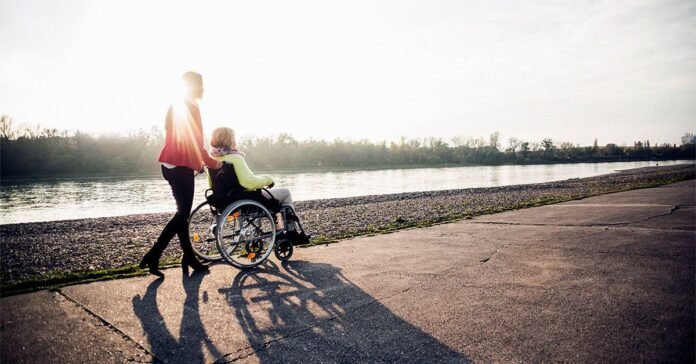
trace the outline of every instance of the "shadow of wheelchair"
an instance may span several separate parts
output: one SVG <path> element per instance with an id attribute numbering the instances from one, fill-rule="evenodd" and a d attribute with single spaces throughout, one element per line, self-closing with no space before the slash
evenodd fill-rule
<path id="1" fill-rule="evenodd" d="M 231 361 L 251 355 L 263 363 L 278 362 L 420 362 L 426 361 L 445 362 L 469 362 L 466 358 L 448 348 L 431 336 L 395 315 L 377 300 L 362 290 L 343 275 L 340 269 L 329 264 L 300 261 L 282 262 L 280 267 L 271 260 L 254 270 L 240 271 L 233 280 L 231 287 L 218 290 L 226 299 L 249 342 L 249 347 L 238 352 L 225 355 L 219 362 Z"/>

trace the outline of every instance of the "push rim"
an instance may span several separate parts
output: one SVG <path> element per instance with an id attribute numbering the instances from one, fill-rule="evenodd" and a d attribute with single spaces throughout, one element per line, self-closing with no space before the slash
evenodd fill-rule
<path id="1" fill-rule="evenodd" d="M 211 213 L 208 202 L 203 202 L 194 209 L 188 220 L 189 239 L 194 252 L 199 258 L 208 261 L 219 261 L 223 259 L 219 252 L 217 245 L 216 228 L 217 230 L 217 216 Z"/>
<path id="2" fill-rule="evenodd" d="M 265 261 L 274 249 L 276 229 L 274 220 L 271 214 L 264 206 L 257 202 L 249 200 L 243 200 L 229 206 L 223 211 L 218 220 L 217 237 L 216 241 L 218 250 L 223 259 L 233 266 L 240 268 L 250 268 L 258 265 Z"/>

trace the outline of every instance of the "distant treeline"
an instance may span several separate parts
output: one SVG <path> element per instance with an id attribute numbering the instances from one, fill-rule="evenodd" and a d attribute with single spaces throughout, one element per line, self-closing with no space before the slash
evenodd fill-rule
<path id="1" fill-rule="evenodd" d="M 488 139 L 455 137 L 446 141 L 440 138 L 406 139 L 396 142 L 381 142 L 333 140 L 297 140 L 287 133 L 272 137 L 255 137 L 239 140 L 239 148 L 246 153 L 248 162 L 255 171 L 277 171 L 352 168 L 380 168 L 437 165 L 484 165 L 558 163 L 679 159 L 695 159 L 694 143 L 680 146 L 667 144 L 653 145 L 648 141 L 635 142 L 633 146 L 620 146 L 613 144 L 587 146 L 583 147 L 568 142 L 558 143 L 549 138 L 536 142 L 511 138 L 503 145 L 499 140 L 499 133 L 493 132 Z M 1 178 L 44 177 L 70 175 L 106 176 L 111 175 L 151 175 L 159 172 L 157 158 L 164 139 L 161 131 L 154 129 L 148 132 L 143 131 L 125 136 L 99 136 L 35 127 L 16 128 L 9 117 L 3 116 L 0 125 Z"/>

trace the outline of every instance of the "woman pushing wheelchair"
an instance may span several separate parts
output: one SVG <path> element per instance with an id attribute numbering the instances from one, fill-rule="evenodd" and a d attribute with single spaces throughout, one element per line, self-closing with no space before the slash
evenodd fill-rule
<path id="1" fill-rule="evenodd" d="M 209 152 L 212 158 L 223 163 L 222 169 L 208 169 L 209 185 L 213 189 L 215 198 L 220 199 L 218 205 L 225 205 L 239 198 L 249 198 L 250 194 L 260 195 L 263 204 L 270 206 L 277 204 L 272 210 L 287 211 L 287 215 L 276 211 L 276 227 L 279 231 L 282 226 L 288 226 L 283 233 L 285 238 L 296 244 L 308 244 L 310 237 L 303 230 L 298 216 L 295 211 L 291 194 L 288 188 L 273 188 L 271 193 L 269 189 L 275 185 L 270 175 L 255 175 L 244 160 L 245 154 L 237 149 L 234 130 L 227 127 L 219 127 L 213 131 L 210 142 L 211 147 Z M 234 172 L 233 178 L 222 178 L 224 173 L 232 174 Z"/>

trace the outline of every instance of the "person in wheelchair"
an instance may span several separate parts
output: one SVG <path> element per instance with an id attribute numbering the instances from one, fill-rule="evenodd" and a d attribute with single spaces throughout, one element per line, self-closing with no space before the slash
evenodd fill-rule
<path id="1" fill-rule="evenodd" d="M 289 221 L 284 222 L 288 225 L 287 237 L 295 244 L 308 244 L 310 238 L 301 227 L 300 221 L 295 211 L 291 194 L 288 188 L 273 188 L 272 194 L 266 191 L 276 185 L 270 175 L 255 175 L 244 160 L 245 154 L 237 149 L 234 130 L 227 127 L 219 127 L 214 130 L 211 137 L 210 155 L 213 159 L 222 162 L 222 169 L 208 169 L 208 183 L 213 192 L 213 200 L 217 200 L 215 204 L 223 207 L 236 200 L 244 198 L 257 200 L 276 214 L 276 228 L 283 227 L 283 217 L 279 210 L 284 206 L 290 207 Z"/>

